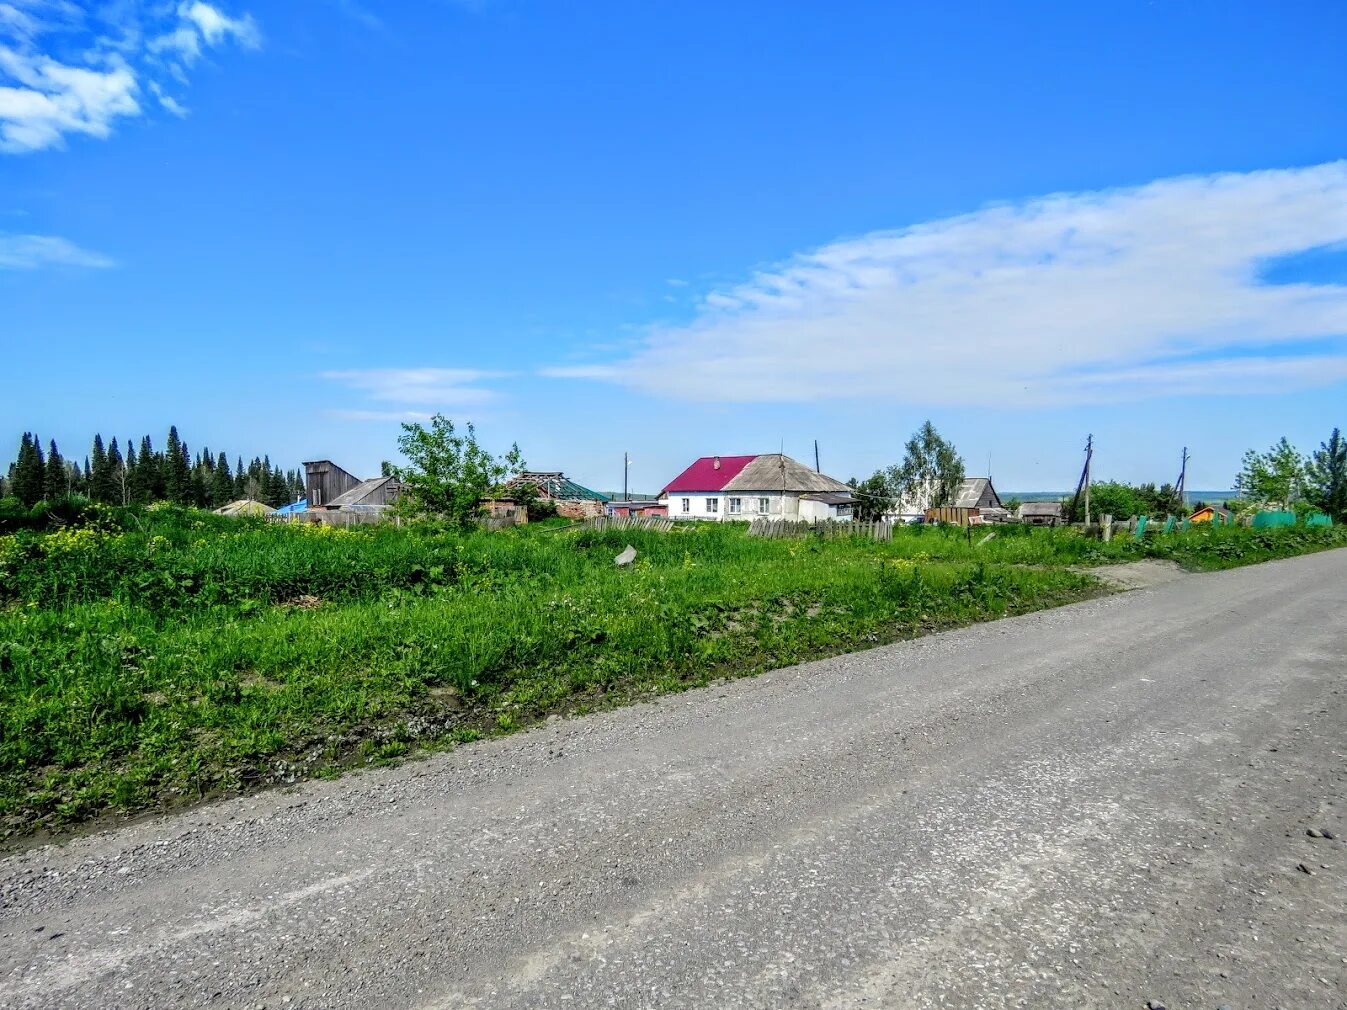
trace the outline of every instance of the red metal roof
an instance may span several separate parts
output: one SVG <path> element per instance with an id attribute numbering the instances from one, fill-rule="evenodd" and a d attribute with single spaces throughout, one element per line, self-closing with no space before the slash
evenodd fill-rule
<path id="1" fill-rule="evenodd" d="M 736 476 L 758 456 L 749 454 L 748 456 L 711 456 L 699 458 L 661 491 L 661 496 L 681 492 L 720 491 L 726 483 Z M 716 468 L 717 459 L 720 465 Z"/>

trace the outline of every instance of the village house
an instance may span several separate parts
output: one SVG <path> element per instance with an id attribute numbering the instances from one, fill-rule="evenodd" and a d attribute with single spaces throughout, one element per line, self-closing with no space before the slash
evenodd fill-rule
<path id="1" fill-rule="evenodd" d="M 381 511 L 398 500 L 402 489 L 401 483 L 391 475 L 361 480 L 329 460 L 305 461 L 306 500 L 308 511 Z"/>
<path id="2" fill-rule="evenodd" d="M 554 502 L 558 515 L 572 519 L 588 519 L 604 515 L 608 497 L 570 480 L 561 472 L 525 472 L 512 477 L 505 486 L 517 493 L 524 488 L 529 488 L 539 500 Z"/>
<path id="3" fill-rule="evenodd" d="M 949 504 L 941 508 L 933 506 L 937 484 L 933 481 L 910 496 L 899 500 L 894 513 L 886 517 L 891 521 L 907 521 L 921 519 L 966 524 L 970 522 L 1009 522 L 1012 515 L 1004 506 L 989 477 L 970 477 L 963 480 Z"/>
<path id="4" fill-rule="evenodd" d="M 850 488 L 842 482 L 821 474 L 782 454 L 711 456 L 699 458 L 660 491 L 659 502 L 674 520 L 732 521 L 766 517 L 802 521 L 851 520 L 855 503 Z"/>

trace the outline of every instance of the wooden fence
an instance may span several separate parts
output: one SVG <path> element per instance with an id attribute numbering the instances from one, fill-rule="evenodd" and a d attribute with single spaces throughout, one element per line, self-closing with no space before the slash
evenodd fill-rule
<path id="1" fill-rule="evenodd" d="M 811 522 L 799 520 L 773 519 L 760 518 L 752 520 L 747 535 L 771 539 L 796 539 L 814 536 L 824 539 L 835 539 L 859 537 L 881 542 L 893 541 L 894 524 L 885 522 L 872 522 L 852 521 L 848 522 L 830 521 Z"/>
<path id="2" fill-rule="evenodd" d="M 588 519 L 583 524 L 584 528 L 604 530 L 608 529 L 623 530 L 636 529 L 660 532 L 670 532 L 675 521 L 667 517 L 657 516 L 601 516 Z"/>

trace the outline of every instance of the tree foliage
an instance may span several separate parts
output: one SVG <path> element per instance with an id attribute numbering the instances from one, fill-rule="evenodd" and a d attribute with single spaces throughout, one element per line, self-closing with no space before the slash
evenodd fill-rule
<path id="1" fill-rule="evenodd" d="M 1256 502 L 1290 509 L 1295 500 L 1302 495 L 1306 483 L 1305 460 L 1284 436 L 1265 453 L 1250 449 L 1245 453 L 1237 483 L 1241 497 Z"/>
<path id="2" fill-rule="evenodd" d="M 1343 439 L 1339 429 L 1335 427 L 1328 441 L 1320 446 L 1306 462 L 1306 494 L 1311 504 L 1333 518 L 1336 522 L 1347 522 L 1347 440 Z"/>
<path id="3" fill-rule="evenodd" d="M 63 457 L 52 440 L 48 456 L 44 459 L 39 438 L 31 432 L 22 436 L 16 461 L 9 467 L 8 478 L 0 481 L 0 494 L 11 494 L 29 508 L 43 500 L 52 503 L 73 495 L 108 504 L 146 504 L 161 501 L 206 508 L 218 507 L 240 497 L 250 496 L 274 506 L 288 503 L 305 491 L 301 469 L 284 470 L 271 464 L 268 457 L 255 457 L 246 467 L 240 457 L 237 470 L 231 471 L 226 454 L 213 455 L 205 449 L 193 459 L 173 427 L 167 440 L 175 452 L 156 452 L 148 434 L 139 441 L 111 439 L 105 442 L 101 434 L 95 434 L 83 467 Z"/>
<path id="4" fill-rule="evenodd" d="M 459 433 L 452 421 L 437 412 L 430 420 L 429 427 L 416 423 L 403 423 L 397 446 L 409 464 L 391 468 L 404 489 L 397 508 L 407 514 L 433 516 L 464 528 L 473 524 L 479 519 L 478 507 L 508 475 L 525 469 L 525 464 L 516 443 L 503 457 L 496 457 L 478 443 L 474 425 L 467 423 Z"/>
<path id="5" fill-rule="evenodd" d="M 941 436 L 929 420 L 906 442 L 903 462 L 886 470 L 885 475 L 890 492 L 905 502 L 915 504 L 921 509 L 952 505 L 965 476 L 964 461 L 952 444 Z"/>
<path id="6" fill-rule="evenodd" d="M 1186 514 L 1186 506 L 1173 485 L 1166 484 L 1158 486 L 1153 483 L 1135 485 L 1114 481 L 1094 481 L 1090 487 L 1090 509 L 1095 519 L 1108 514 L 1120 519 L 1144 515 L 1148 517 Z M 1068 522 L 1084 522 L 1084 494 L 1076 503 L 1076 511 L 1068 515 Z M 1071 498 L 1066 503 L 1070 513 Z"/>
<path id="7" fill-rule="evenodd" d="M 878 470 L 871 476 L 860 482 L 854 477 L 847 482 L 854 492 L 856 518 L 863 522 L 879 521 L 894 511 L 896 503 L 896 497 L 884 472 Z"/>

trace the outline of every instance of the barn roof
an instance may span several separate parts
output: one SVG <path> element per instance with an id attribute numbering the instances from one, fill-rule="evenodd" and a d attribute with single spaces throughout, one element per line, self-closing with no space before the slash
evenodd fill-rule
<path id="1" fill-rule="evenodd" d="M 985 492 L 989 489 L 996 504 L 990 507 L 1001 507 L 1001 501 L 994 488 L 989 477 L 964 478 L 953 502 L 953 507 L 970 508 L 978 507 Z"/>
<path id="2" fill-rule="evenodd" d="M 347 507 L 366 503 L 366 499 L 377 490 L 387 483 L 396 479 L 390 476 L 384 476 L 363 481 L 344 493 L 336 497 L 326 504 L 330 508 Z"/>
<path id="3" fill-rule="evenodd" d="M 1063 511 L 1063 503 L 1051 501 L 1041 501 L 1039 502 L 1025 502 L 1020 505 L 1019 511 L 1022 516 L 1060 516 Z"/>

